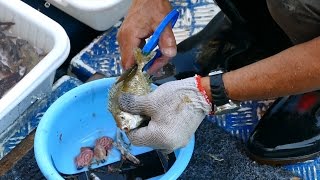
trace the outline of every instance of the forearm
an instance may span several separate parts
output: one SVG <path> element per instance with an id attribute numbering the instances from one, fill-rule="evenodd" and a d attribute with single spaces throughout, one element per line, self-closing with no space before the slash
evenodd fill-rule
<path id="1" fill-rule="evenodd" d="M 289 95 L 302 93 L 318 89 L 320 89 L 320 38 L 315 39 L 310 41 L 290 48 L 275 55 L 239 69 L 225 73 L 223 76 L 224 85 L 227 93 L 230 99 L 242 101 L 247 100 L 257 100 L 273 98 Z M 202 81 L 207 93 L 210 94 L 209 78 L 205 77 Z"/>

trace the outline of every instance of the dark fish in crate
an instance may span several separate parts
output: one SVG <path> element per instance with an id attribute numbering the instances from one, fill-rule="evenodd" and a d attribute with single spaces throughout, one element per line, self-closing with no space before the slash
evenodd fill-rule
<path id="1" fill-rule="evenodd" d="M 17 83 L 20 81 L 21 77 L 19 73 L 17 71 L 16 73 L 12 73 L 5 77 L 1 79 L 0 80 L 0 98 L 9 90 Z"/>
<path id="2" fill-rule="evenodd" d="M 16 41 L 16 45 L 18 46 L 20 58 L 22 62 L 21 61 L 21 66 L 25 67 L 27 72 L 29 72 L 38 64 L 41 59 L 40 55 L 32 45 L 25 40 L 21 39 L 17 39 Z"/>

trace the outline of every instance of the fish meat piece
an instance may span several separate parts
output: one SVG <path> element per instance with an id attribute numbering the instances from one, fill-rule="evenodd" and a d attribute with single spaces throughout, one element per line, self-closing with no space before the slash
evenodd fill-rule
<path id="1" fill-rule="evenodd" d="M 137 64 L 132 68 L 128 70 L 119 77 L 118 82 L 114 84 L 110 90 L 109 95 L 109 100 L 108 109 L 112 114 L 116 122 L 118 127 L 122 130 L 129 131 L 138 127 L 145 121 L 149 120 L 150 118 L 144 116 L 138 115 L 134 115 L 127 112 L 121 111 L 119 105 L 118 100 L 119 96 L 123 93 L 130 93 L 136 95 L 145 95 L 151 92 L 151 84 L 150 75 L 149 75 L 141 70 L 147 62 L 150 61 L 155 54 L 155 52 L 152 52 L 148 55 L 144 55 L 139 48 L 134 51 L 134 56 Z"/>
<path id="2" fill-rule="evenodd" d="M 107 157 L 107 152 L 106 150 L 102 145 L 98 144 L 94 147 L 94 157 L 98 163 L 100 162 L 104 162 Z"/>
<path id="3" fill-rule="evenodd" d="M 107 151 L 111 150 L 112 148 L 113 143 L 113 139 L 109 137 L 105 136 L 102 137 L 96 140 L 96 144 L 95 144 L 96 146 L 100 145 L 101 146 Z"/>
<path id="4" fill-rule="evenodd" d="M 94 156 L 97 162 L 104 162 L 107 157 L 108 151 L 110 151 L 112 149 L 113 145 L 113 139 L 109 137 L 105 136 L 102 137 L 96 140 L 95 146 L 94 149 Z"/>
<path id="5" fill-rule="evenodd" d="M 87 147 L 83 147 L 80 149 L 80 153 L 75 159 L 75 164 L 76 162 L 77 169 L 81 169 L 87 166 L 90 166 L 93 158 L 94 156 L 94 154 L 91 148 Z"/>

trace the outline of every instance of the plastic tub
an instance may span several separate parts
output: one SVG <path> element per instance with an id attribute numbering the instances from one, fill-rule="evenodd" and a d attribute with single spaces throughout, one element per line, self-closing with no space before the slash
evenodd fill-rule
<path id="1" fill-rule="evenodd" d="M 75 18 L 94 29 L 100 31 L 104 31 L 114 25 L 123 17 L 124 17 L 128 10 L 132 0 L 46 0 L 61 10 Z"/>
<path id="2" fill-rule="evenodd" d="M 44 176 L 48 179 L 63 179 L 59 173 L 69 174 L 77 171 L 74 162 L 74 158 L 79 152 L 80 147 L 88 146 L 92 147 L 96 138 L 106 135 L 113 138 L 115 137 L 116 125 L 111 113 L 106 108 L 108 90 L 115 81 L 115 78 L 106 78 L 87 83 L 79 86 L 69 91 L 52 104 L 45 113 L 40 122 L 35 135 L 34 150 L 37 163 Z M 189 144 L 185 147 L 175 151 L 176 160 L 171 168 L 163 175 L 151 179 L 177 179 L 185 169 L 192 155 L 194 146 L 194 136 Z M 108 164 L 120 160 L 120 155 L 118 151 L 113 149 L 107 160 L 104 164 Z M 130 151 L 135 155 L 153 150 L 150 148 L 133 146 Z"/>
<path id="3" fill-rule="evenodd" d="M 0 134 L 2 134 L 15 120 L 18 116 L 20 116 L 33 102 L 51 92 L 54 77 L 56 69 L 64 62 L 68 55 L 70 50 L 70 44 L 69 39 L 65 31 L 60 25 L 31 7 L 19 0 L 0 0 L 0 21 L 10 21 L 16 24 L 10 29 L 14 35 L 26 40 L 34 46 L 43 49 L 47 54 L 33 69 L 10 90 L 0 99 Z"/>

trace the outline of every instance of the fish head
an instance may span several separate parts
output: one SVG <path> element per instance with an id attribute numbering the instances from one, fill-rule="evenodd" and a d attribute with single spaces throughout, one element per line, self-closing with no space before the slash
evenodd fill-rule
<path id="1" fill-rule="evenodd" d="M 138 127 L 144 122 L 148 120 L 150 120 L 151 119 L 145 116 L 131 114 L 123 111 L 121 111 L 117 117 L 119 117 L 119 119 L 115 121 L 117 121 L 118 127 L 120 127 L 120 129 L 125 131 L 128 132 Z"/>
<path id="2" fill-rule="evenodd" d="M 131 130 L 131 124 L 130 122 L 132 118 L 132 115 L 126 112 L 120 111 L 119 115 L 117 117 L 116 115 L 116 120 L 117 124 L 120 129 L 125 131 L 127 132 Z"/>
<path id="3" fill-rule="evenodd" d="M 27 41 L 23 39 L 17 39 L 16 41 L 16 45 L 20 48 L 24 46 L 29 44 L 28 41 Z"/>

